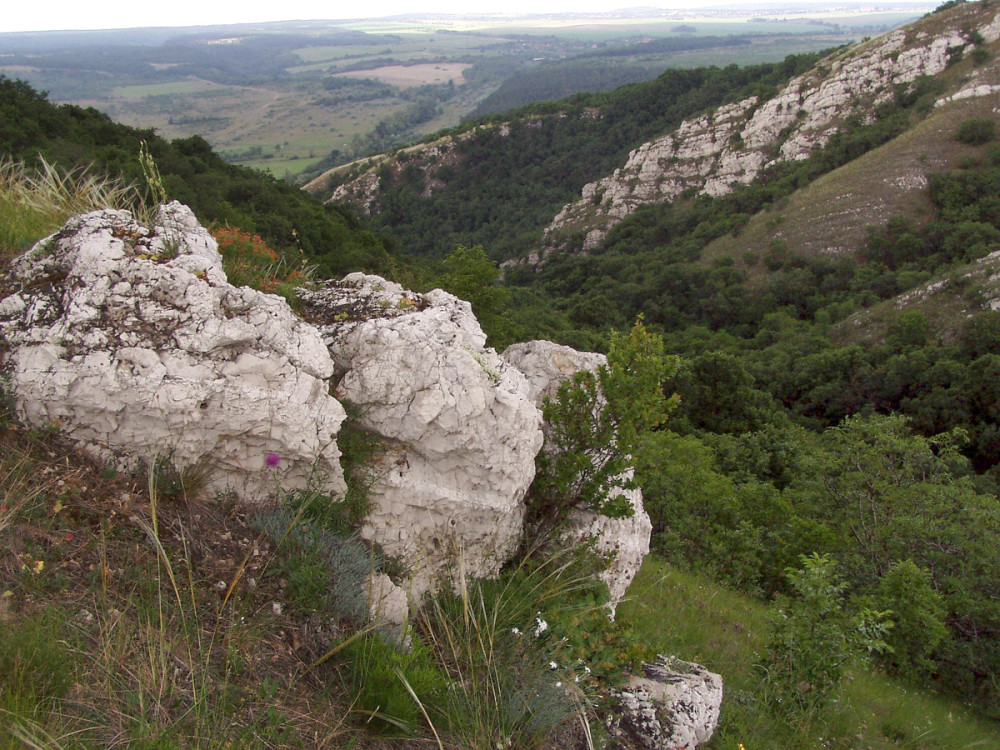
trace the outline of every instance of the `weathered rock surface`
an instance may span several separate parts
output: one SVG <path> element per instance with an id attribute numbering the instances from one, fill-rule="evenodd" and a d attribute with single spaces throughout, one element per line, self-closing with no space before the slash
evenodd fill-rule
<path id="1" fill-rule="evenodd" d="M 566 538 L 569 544 L 584 540 L 593 540 L 596 552 L 607 560 L 609 566 L 601 573 L 601 579 L 608 585 L 610 592 L 609 610 L 613 619 L 616 608 L 641 566 L 643 558 L 649 553 L 652 527 L 651 520 L 643 508 L 641 491 L 637 489 L 616 490 L 630 501 L 634 511 L 630 518 L 612 519 L 588 510 L 573 510 Z M 531 397 L 540 408 L 546 397 L 556 397 L 560 385 L 582 369 L 593 370 L 608 363 L 604 354 L 583 352 L 547 341 L 532 341 L 512 345 L 502 355 L 505 360 L 523 372 L 529 384 Z"/>
<path id="2" fill-rule="evenodd" d="M 409 617 L 410 604 L 406 591 L 394 583 L 385 573 L 375 572 L 369 576 L 366 593 L 370 621 L 398 643 L 405 644 L 407 635 L 406 628 Z"/>
<path id="3" fill-rule="evenodd" d="M 564 207 L 547 229 L 547 243 L 559 246 L 562 237 L 579 232 L 585 233 L 584 250 L 596 247 L 612 227 L 644 204 L 673 200 L 686 190 L 717 196 L 732 192 L 735 186 L 751 183 L 766 167 L 779 162 L 807 159 L 814 148 L 825 146 L 851 116 L 873 121 L 877 108 L 890 100 L 896 87 L 907 87 L 922 76 L 934 76 L 945 69 L 952 55 L 972 46 L 974 34 L 950 30 L 897 30 L 826 60 L 814 69 L 789 81 L 776 96 L 763 102 L 754 96 L 682 123 L 677 130 L 632 151 L 625 165 L 609 176 L 583 187 L 581 199 Z M 976 29 L 987 42 L 1000 36 L 1000 14 Z M 985 83 L 954 95 L 958 98 L 983 95 Z"/>
<path id="4" fill-rule="evenodd" d="M 638 749 L 643 750 L 690 750 L 709 741 L 718 723 L 723 695 L 723 684 L 720 676 L 710 672 L 702 666 L 660 655 L 654 663 L 643 663 L 643 677 L 632 676 L 626 686 L 616 693 L 620 706 L 608 722 L 612 750 Z"/>
<path id="5" fill-rule="evenodd" d="M 228 285 L 215 242 L 184 205 L 173 203 L 161 208 L 158 225 L 150 231 L 138 224 L 128 212 L 107 210 L 74 217 L 61 231 L 13 262 L 7 281 L 15 290 L 0 303 L 0 329 L 8 347 L 3 366 L 23 420 L 38 427 L 56 425 L 89 452 L 127 465 L 167 455 L 180 469 L 206 459 L 211 467 L 210 489 L 231 489 L 252 502 L 273 494 L 277 481 L 286 489 L 304 486 L 314 470 L 330 492 L 341 492 L 344 488 L 336 437 L 345 412 L 327 390 L 333 363 L 318 333 L 295 316 L 282 298 Z M 278 467 L 265 466 L 269 453 L 280 457 Z"/>
<path id="6" fill-rule="evenodd" d="M 383 436 L 383 450 L 371 490 L 373 506 L 361 534 L 381 545 L 386 554 L 399 556 L 414 570 L 413 593 L 426 591 L 459 554 L 470 576 L 492 576 L 516 548 L 524 517 L 523 498 L 534 476 L 534 459 L 542 444 L 541 414 L 528 394 L 528 385 L 521 373 L 484 345 L 486 339 L 467 303 L 439 290 L 418 296 L 378 277 L 358 273 L 316 292 L 303 292 L 306 314 L 319 328 L 336 364 L 337 394 L 356 406 L 362 426 Z"/>

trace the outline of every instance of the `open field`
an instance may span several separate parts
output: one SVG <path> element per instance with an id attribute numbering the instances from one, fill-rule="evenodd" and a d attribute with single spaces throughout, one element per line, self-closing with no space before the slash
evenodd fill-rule
<path id="1" fill-rule="evenodd" d="M 368 78 L 380 81 L 402 89 L 425 85 L 437 85 L 446 84 L 463 85 L 467 82 L 463 75 L 464 71 L 470 66 L 466 63 L 456 62 L 454 63 L 430 63 L 406 66 L 402 65 L 385 66 L 369 70 L 345 72 L 334 74 L 338 77 Z"/>

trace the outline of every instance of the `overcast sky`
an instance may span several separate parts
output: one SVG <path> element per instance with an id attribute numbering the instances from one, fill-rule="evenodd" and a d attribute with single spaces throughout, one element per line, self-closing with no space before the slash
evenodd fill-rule
<path id="1" fill-rule="evenodd" d="M 740 4 L 738 0 L 557 0 L 395 0 L 326 1 L 310 0 L 163 0 L 102 0 L 96 3 L 77 0 L 8 0 L 0 14 L 0 32 L 47 30 L 122 28 L 157 26 L 184 26 L 284 20 L 370 18 L 416 12 L 457 13 L 503 13 L 507 14 L 608 11 L 624 7 L 689 8 L 710 5 L 715 6 Z"/>

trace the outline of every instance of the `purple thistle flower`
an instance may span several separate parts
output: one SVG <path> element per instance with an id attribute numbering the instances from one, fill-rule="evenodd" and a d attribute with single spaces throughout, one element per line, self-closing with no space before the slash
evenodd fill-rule
<path id="1" fill-rule="evenodd" d="M 269 453 L 266 457 L 265 461 L 267 466 L 273 468 L 278 467 L 280 463 L 280 459 L 279 455 L 274 453 Z"/>

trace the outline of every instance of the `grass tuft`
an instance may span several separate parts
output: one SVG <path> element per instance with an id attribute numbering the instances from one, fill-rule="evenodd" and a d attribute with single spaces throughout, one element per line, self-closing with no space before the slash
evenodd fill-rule
<path id="1" fill-rule="evenodd" d="M 130 208 L 139 204 L 139 193 L 135 187 L 122 181 L 80 169 L 65 172 L 41 159 L 41 167 L 37 170 L 28 168 L 24 163 L 0 157 L 0 256 L 5 261 L 28 248 L 36 242 L 59 228 L 72 216 L 101 208 Z"/>

